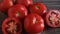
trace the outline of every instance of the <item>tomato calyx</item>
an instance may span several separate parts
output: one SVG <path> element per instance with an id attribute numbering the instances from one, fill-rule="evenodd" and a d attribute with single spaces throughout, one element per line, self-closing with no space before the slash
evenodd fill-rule
<path id="1" fill-rule="evenodd" d="M 33 20 L 34 25 L 35 24 L 39 23 L 38 22 L 38 21 L 35 17 Z"/>
<path id="2" fill-rule="evenodd" d="M 52 11 L 50 17 L 49 15 L 49 20 L 51 24 L 56 25 L 58 25 L 60 21 L 60 18 L 58 16 L 57 18 L 57 13 L 53 12 Z"/>
<path id="3" fill-rule="evenodd" d="M 16 14 L 16 17 L 19 17 L 20 15 L 20 13 L 18 11 Z"/>
<path id="4" fill-rule="evenodd" d="M 35 23 L 36 24 L 39 22 L 36 20 Z"/>
<path id="5" fill-rule="evenodd" d="M 37 11 L 39 9 L 41 8 L 38 6 L 36 6 Z"/>
<path id="6" fill-rule="evenodd" d="M 18 29 L 17 27 L 20 27 L 18 25 L 20 24 L 15 24 L 13 20 L 8 22 L 7 23 L 8 27 L 5 28 L 5 29 L 8 34 L 12 34 L 17 33 Z"/>

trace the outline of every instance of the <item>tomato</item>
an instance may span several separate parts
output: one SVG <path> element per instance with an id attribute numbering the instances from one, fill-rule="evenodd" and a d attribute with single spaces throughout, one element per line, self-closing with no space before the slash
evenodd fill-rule
<path id="1" fill-rule="evenodd" d="M 11 7 L 12 5 L 13 7 L 13 3 L 12 0 L 1 0 L 0 5 L 0 10 L 2 11 L 9 10 L 7 9 Z"/>
<path id="2" fill-rule="evenodd" d="M 44 21 L 41 16 L 40 16 L 36 14 L 30 14 L 25 18 L 24 23 L 24 28 L 26 32 L 31 33 L 38 33 L 43 31 L 44 29 Z"/>
<path id="3" fill-rule="evenodd" d="M 46 24 L 51 27 L 60 27 L 60 12 L 57 10 L 49 10 L 51 11 L 47 12 L 45 16 Z"/>
<path id="4" fill-rule="evenodd" d="M 18 19 L 22 19 L 27 16 L 28 11 L 27 10 L 25 6 L 19 4 L 17 5 L 16 5 L 12 7 L 8 10 L 8 16 L 10 17 L 14 17 Z"/>
<path id="5" fill-rule="evenodd" d="M 41 34 L 39 33 L 28 33 L 31 34 Z"/>
<path id="6" fill-rule="evenodd" d="M 33 4 L 33 1 L 31 0 L 16 0 L 18 4 L 22 4 L 28 7 L 29 5 Z"/>
<path id="7" fill-rule="evenodd" d="M 14 18 L 7 18 L 3 21 L 2 26 L 2 32 L 5 34 L 20 34 L 22 30 L 21 23 L 21 22 Z"/>
<path id="8" fill-rule="evenodd" d="M 29 6 L 29 9 L 31 13 L 36 13 L 40 15 L 44 15 L 42 14 L 46 13 L 47 9 L 45 5 L 42 3 L 36 3 L 34 4 Z"/>

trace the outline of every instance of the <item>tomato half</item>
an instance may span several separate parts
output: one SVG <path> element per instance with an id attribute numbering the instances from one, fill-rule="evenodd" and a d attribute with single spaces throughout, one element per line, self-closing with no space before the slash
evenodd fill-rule
<path id="1" fill-rule="evenodd" d="M 12 5 L 13 7 L 13 1 L 11 0 L 1 0 L 0 3 L 0 10 L 2 11 L 9 10 L 7 9 L 11 7 Z"/>
<path id="2" fill-rule="evenodd" d="M 29 5 L 33 4 L 33 1 L 31 0 L 16 0 L 18 4 L 22 4 L 28 7 Z"/>
<path id="3" fill-rule="evenodd" d="M 36 13 L 40 15 L 44 15 L 42 14 L 46 13 L 47 9 L 45 5 L 42 3 L 36 3 L 32 5 L 30 5 L 29 9 L 31 13 Z"/>
<path id="4" fill-rule="evenodd" d="M 14 18 L 7 18 L 3 21 L 2 26 L 2 30 L 3 34 L 20 34 L 22 30 L 21 23 L 21 22 Z"/>
<path id="5" fill-rule="evenodd" d="M 25 6 L 19 4 L 17 5 L 16 5 L 12 7 L 8 10 L 8 16 L 10 17 L 14 17 L 18 19 L 22 19 L 27 16 L 28 12 Z"/>
<path id="6" fill-rule="evenodd" d="M 41 16 L 40 16 L 36 14 L 31 14 L 27 16 L 24 21 L 24 30 L 25 28 L 26 32 L 31 33 L 38 33 L 43 31 L 44 29 L 44 21 Z"/>
<path id="7" fill-rule="evenodd" d="M 51 11 L 47 12 L 45 16 L 46 24 L 51 27 L 60 27 L 59 24 L 60 26 L 60 12 L 57 10 L 49 10 Z"/>

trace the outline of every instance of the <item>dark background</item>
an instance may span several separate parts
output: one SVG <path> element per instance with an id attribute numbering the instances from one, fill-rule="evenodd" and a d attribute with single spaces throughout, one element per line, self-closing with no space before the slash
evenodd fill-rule
<path id="1" fill-rule="evenodd" d="M 34 3 L 39 2 L 44 3 L 48 9 L 48 10 L 55 9 L 59 10 L 60 8 L 60 0 L 33 0 Z M 60 34 L 60 28 L 51 28 L 47 26 L 44 31 L 39 33 L 40 34 Z M 2 34 L 1 28 L 2 22 L 7 16 L 5 14 L 0 12 L 0 34 Z M 21 33 L 26 34 L 24 31 Z"/>

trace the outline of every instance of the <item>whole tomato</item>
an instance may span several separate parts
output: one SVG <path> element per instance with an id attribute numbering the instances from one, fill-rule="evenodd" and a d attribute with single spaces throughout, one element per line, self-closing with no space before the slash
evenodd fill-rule
<path id="1" fill-rule="evenodd" d="M 21 22 L 14 18 L 7 18 L 3 21 L 2 26 L 2 30 L 3 34 L 20 34 L 22 30 L 21 23 Z"/>
<path id="2" fill-rule="evenodd" d="M 0 11 L 4 11 L 9 9 L 7 8 L 11 8 L 9 7 L 13 6 L 13 1 L 11 0 L 1 0 L 0 3 Z"/>
<path id="3" fill-rule="evenodd" d="M 38 33 L 43 31 L 44 29 L 44 21 L 41 16 L 40 16 L 36 14 L 30 14 L 25 18 L 24 23 L 24 30 L 25 28 L 26 32 L 31 33 Z"/>
<path id="4" fill-rule="evenodd" d="M 46 13 L 45 18 L 46 24 L 51 27 L 60 27 L 60 14 L 59 10 L 50 10 L 50 11 Z"/>
<path id="5" fill-rule="evenodd" d="M 32 4 L 33 4 L 33 1 L 31 0 L 16 0 L 18 4 L 22 4 L 26 6 L 27 7 Z"/>
<path id="6" fill-rule="evenodd" d="M 36 3 L 34 4 L 29 6 L 29 9 L 31 13 L 36 13 L 40 15 L 44 15 L 42 14 L 46 13 L 47 9 L 45 5 L 42 3 Z"/>
<path id="7" fill-rule="evenodd" d="M 27 10 L 25 6 L 19 4 L 17 5 L 16 5 L 12 7 L 8 10 L 8 16 L 10 17 L 14 17 L 18 19 L 22 19 L 27 16 L 28 11 Z"/>
<path id="8" fill-rule="evenodd" d="M 41 34 L 39 33 L 28 33 L 31 34 Z"/>

